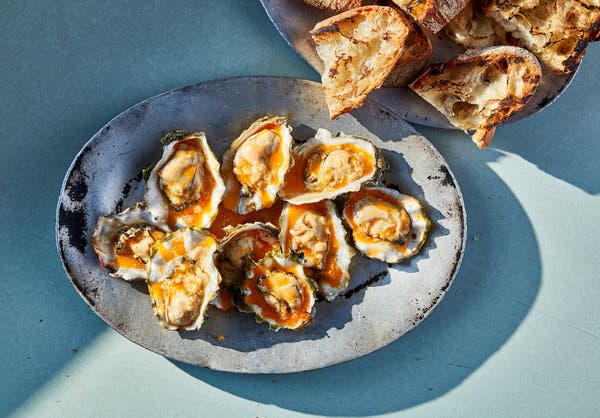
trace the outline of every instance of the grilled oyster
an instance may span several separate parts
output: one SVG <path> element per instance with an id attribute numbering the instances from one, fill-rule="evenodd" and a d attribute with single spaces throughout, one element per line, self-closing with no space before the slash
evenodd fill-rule
<path id="1" fill-rule="evenodd" d="M 168 230 L 167 226 L 156 222 L 151 214 L 145 210 L 140 203 L 117 214 L 99 217 L 92 239 L 92 245 L 99 257 L 101 265 L 109 270 L 109 274 L 114 277 L 121 278 L 127 281 L 145 279 L 146 275 L 146 266 L 151 254 L 151 249 L 157 239 L 161 239 Z"/>
<path id="2" fill-rule="evenodd" d="M 363 183 L 373 178 L 377 171 L 379 164 L 376 149 L 371 143 L 363 139 L 341 133 L 334 137 L 325 129 L 319 129 L 314 138 L 294 148 L 292 152 L 295 163 L 285 177 L 285 184 L 279 193 L 279 197 L 288 202 L 295 204 L 311 203 L 326 199 L 331 199 L 341 194 L 359 189 Z"/>
<path id="3" fill-rule="evenodd" d="M 292 253 L 303 253 L 305 272 L 317 282 L 320 291 L 327 301 L 331 301 L 343 290 L 347 288 L 349 279 L 349 268 L 354 252 L 346 241 L 346 233 L 335 209 L 333 202 L 328 200 L 309 204 L 299 205 L 286 204 L 283 210 L 280 223 L 281 227 L 280 238 L 284 254 Z"/>
<path id="4" fill-rule="evenodd" d="M 273 330 L 284 328 L 297 330 L 308 324 L 312 319 L 315 300 L 314 292 L 317 286 L 304 273 L 302 265 L 297 263 L 290 258 L 271 253 L 251 267 L 243 284 L 242 291 L 244 304 L 255 313 L 258 320 L 266 321 Z"/>
<path id="5" fill-rule="evenodd" d="M 168 235 L 156 242 L 153 248 L 153 254 L 147 266 L 147 280 L 150 297 L 154 312 L 160 324 L 167 329 L 198 330 L 203 323 L 205 311 L 209 302 L 215 298 L 221 278 L 213 262 L 213 256 L 217 248 L 217 240 L 211 235 L 195 228 L 182 228 Z"/>
<path id="6" fill-rule="evenodd" d="M 404 195 L 392 189 L 375 187 L 371 188 L 364 188 L 355 193 L 349 195 L 344 207 L 343 215 L 345 220 L 351 228 L 355 246 L 368 257 L 377 259 L 390 263 L 397 263 L 413 256 L 417 253 L 425 241 L 430 222 L 423 213 L 420 201 L 410 196 Z"/>
<path id="7" fill-rule="evenodd" d="M 291 129 L 283 117 L 274 116 L 260 119 L 256 121 L 237 138 L 223 156 L 222 175 L 225 181 L 226 189 L 224 199 L 224 207 L 240 214 L 244 214 L 272 206 L 275 201 L 277 193 L 283 184 L 285 175 L 292 163 L 291 156 L 291 147 L 293 140 L 290 133 Z"/>
<path id="8" fill-rule="evenodd" d="M 219 252 L 216 258 L 216 264 L 222 278 L 222 287 L 234 293 L 239 293 L 241 285 L 245 277 L 245 272 L 251 263 L 257 262 L 266 256 L 267 253 L 280 250 L 280 245 L 278 239 L 278 232 L 274 225 L 257 222 L 224 228 L 227 234 L 223 240 L 219 243 Z"/>
<path id="9" fill-rule="evenodd" d="M 224 185 L 219 173 L 219 163 L 208 145 L 205 134 L 180 131 L 175 131 L 165 136 L 161 141 L 165 146 L 162 157 L 150 173 L 147 184 L 145 198 L 148 210 L 159 220 L 166 222 L 169 227 L 174 229 L 179 227 L 196 226 L 202 228 L 208 227 L 215 216 L 224 191 Z"/>

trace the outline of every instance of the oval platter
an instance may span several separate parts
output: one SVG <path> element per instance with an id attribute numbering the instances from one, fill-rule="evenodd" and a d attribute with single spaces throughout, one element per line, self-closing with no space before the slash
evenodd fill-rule
<path id="1" fill-rule="evenodd" d="M 305 4 L 302 0 L 261 0 L 263 6 L 271 20 L 280 34 L 304 59 L 311 66 L 320 73 L 322 69 L 322 63 L 316 52 L 315 47 L 309 32 L 318 22 L 335 14 Z M 448 122 L 445 116 L 407 87 L 391 88 L 384 87 L 369 93 L 370 98 L 407 121 L 427 126 L 450 129 L 457 129 Z M 511 117 L 508 122 L 514 122 L 530 116 L 544 108 L 557 99 L 570 83 L 579 67 L 575 72 L 565 75 L 557 75 L 543 65 L 543 73 L 541 82 L 536 92 L 525 107 Z M 428 34 L 433 47 L 433 62 L 444 62 L 463 52 L 464 48 L 455 44 L 443 35 L 442 31 L 437 34 Z"/>
<path id="2" fill-rule="evenodd" d="M 57 246 L 68 276 L 84 300 L 106 323 L 133 342 L 170 358 L 217 370 L 252 373 L 284 373 L 318 368 L 357 358 L 391 343 L 423 320 L 444 295 L 459 268 L 465 243 L 466 220 L 461 192 L 446 162 L 431 144 L 404 121 L 370 100 L 361 108 L 334 121 L 329 120 L 319 84 L 305 80 L 271 77 L 247 77 L 204 82 L 172 90 L 135 105 L 112 120 L 91 138 L 76 157 L 66 175 L 57 207 Z M 204 131 L 213 150 L 219 158 L 238 134 L 254 120 L 266 114 L 288 115 L 295 139 L 308 139 L 321 127 L 365 137 L 379 147 L 391 168 L 384 177 L 385 184 L 418 198 L 423 202 L 434 227 L 421 252 L 408 262 L 393 266 L 356 256 L 352 262 L 350 287 L 332 303 L 318 302 L 314 321 L 301 332 L 285 330 L 273 332 L 263 323 L 256 323 L 252 315 L 236 312 L 224 313 L 210 308 L 209 317 L 199 331 L 174 332 L 162 329 L 154 318 L 145 283 L 132 284 L 111 277 L 100 266 L 90 240 L 99 215 L 122 210 L 142 199 L 144 187 L 141 171 L 160 157 L 161 147 L 159 140 L 165 132 L 175 129 Z"/>

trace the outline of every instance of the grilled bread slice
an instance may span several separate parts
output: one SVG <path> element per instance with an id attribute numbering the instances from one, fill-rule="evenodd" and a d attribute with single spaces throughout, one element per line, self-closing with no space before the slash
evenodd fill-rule
<path id="1" fill-rule="evenodd" d="M 588 43 L 598 38 L 600 30 L 600 2 L 596 0 L 510 0 L 486 0 L 484 12 L 515 37 L 522 41 L 525 47 L 536 54 L 547 66 L 557 73 L 569 73 L 575 70 L 584 54 Z"/>
<path id="2" fill-rule="evenodd" d="M 486 148 L 492 139 L 497 125 L 505 121 L 514 113 L 524 106 L 536 90 L 541 77 L 541 68 L 535 56 L 527 50 L 512 46 L 499 46 L 481 49 L 469 50 L 446 63 L 433 65 L 410 85 L 413 90 L 447 117 L 454 126 L 471 134 L 474 141 L 480 148 Z"/>
<path id="3" fill-rule="evenodd" d="M 353 8 L 360 7 L 362 3 L 362 0 L 304 0 L 304 2 L 310 5 L 318 8 L 335 12 L 340 12 L 352 9 Z"/>
<path id="4" fill-rule="evenodd" d="M 500 25 L 493 19 L 485 15 L 483 11 L 484 0 L 472 0 L 445 26 L 444 31 L 449 38 L 468 49 L 482 48 L 497 45 L 513 45 L 520 46 L 516 40 Z"/>
<path id="5" fill-rule="evenodd" d="M 399 58 L 395 66 L 384 82 L 383 86 L 388 87 L 396 87 L 405 86 L 431 64 L 432 56 L 432 47 L 431 43 L 421 27 L 412 19 L 403 12 L 398 10 L 401 18 L 409 30 Z"/>
<path id="6" fill-rule="evenodd" d="M 434 33 L 439 31 L 457 14 L 465 7 L 469 0 L 393 0 L 399 7 L 411 16 L 424 27 Z"/>
<path id="7" fill-rule="evenodd" d="M 399 12 L 393 8 L 384 6 L 366 6 L 347 11 L 319 22 L 311 32 L 319 56 L 323 61 L 324 65 L 322 81 L 331 119 L 362 105 L 369 92 L 381 86 L 400 58 L 409 30 Z"/>

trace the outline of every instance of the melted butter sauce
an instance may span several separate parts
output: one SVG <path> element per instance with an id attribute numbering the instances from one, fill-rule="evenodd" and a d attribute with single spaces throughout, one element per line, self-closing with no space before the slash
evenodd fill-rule
<path id="1" fill-rule="evenodd" d="M 247 223 L 261 222 L 264 223 L 270 222 L 274 224 L 277 224 L 283 208 L 283 202 L 277 199 L 271 207 L 248 213 L 249 214 L 239 214 L 226 208 L 226 206 L 223 201 L 219 207 L 218 214 L 217 216 L 209 228 L 209 230 L 216 238 L 221 239 L 226 235 L 223 229 L 227 226 L 235 226 Z"/>

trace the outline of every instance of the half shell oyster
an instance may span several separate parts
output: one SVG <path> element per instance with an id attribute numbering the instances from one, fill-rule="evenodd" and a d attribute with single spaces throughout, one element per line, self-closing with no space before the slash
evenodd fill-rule
<path id="1" fill-rule="evenodd" d="M 243 284 L 242 291 L 244 304 L 255 313 L 258 320 L 267 322 L 272 330 L 283 328 L 298 330 L 302 328 L 312 320 L 316 285 L 305 275 L 302 265 L 297 263 L 288 257 L 272 253 L 251 267 Z"/>
<path id="2" fill-rule="evenodd" d="M 209 226 L 216 215 L 225 187 L 219 173 L 219 163 L 208 145 L 205 134 L 180 131 L 175 131 L 165 136 L 161 141 L 165 146 L 162 157 L 151 172 L 147 182 L 145 200 L 148 211 L 152 213 L 157 220 L 163 221 L 172 229 L 191 226 L 205 228 Z"/>
<path id="3" fill-rule="evenodd" d="M 272 206 L 275 201 L 277 193 L 283 185 L 285 175 L 292 163 L 291 154 L 291 148 L 293 140 L 290 133 L 292 129 L 287 125 L 287 121 L 284 117 L 275 116 L 260 119 L 256 121 L 237 138 L 223 156 L 222 175 L 225 181 L 226 190 L 224 198 L 224 207 L 240 214 L 244 214 Z"/>
<path id="4" fill-rule="evenodd" d="M 146 279 L 146 265 L 150 258 L 152 247 L 157 239 L 161 239 L 168 231 L 167 226 L 156 222 L 151 214 L 145 210 L 140 203 L 117 214 L 113 214 L 99 217 L 92 239 L 92 245 L 99 257 L 102 267 L 108 269 L 111 276 L 123 279 L 127 281 Z"/>
<path id="5" fill-rule="evenodd" d="M 326 300 L 331 301 L 343 290 L 347 288 L 350 276 L 348 272 L 351 260 L 355 253 L 346 240 L 346 234 L 341 221 L 337 215 L 333 202 L 328 200 L 300 205 L 285 204 L 280 221 L 281 227 L 280 239 L 284 254 L 294 253 L 302 255 L 306 274 L 316 281 L 322 294 Z"/>
<path id="6" fill-rule="evenodd" d="M 397 263 L 416 255 L 424 243 L 430 226 L 430 221 L 424 214 L 420 203 L 416 198 L 402 194 L 393 189 L 378 187 L 372 187 L 363 189 L 349 195 L 346 201 L 343 212 L 344 219 L 351 228 L 355 247 L 368 257 L 381 260 L 388 263 Z"/>
<path id="7" fill-rule="evenodd" d="M 362 184 L 374 177 L 379 167 L 379 163 L 375 146 L 366 140 L 353 136 L 341 133 L 334 137 L 327 129 L 319 129 L 314 138 L 294 148 L 292 154 L 295 162 L 293 167 L 289 170 L 285 178 L 285 184 L 278 194 L 280 198 L 294 204 L 310 203 L 333 198 L 341 194 L 358 190 Z"/>
<path id="8" fill-rule="evenodd" d="M 217 248 L 217 240 L 211 235 L 195 228 L 182 228 L 168 235 L 156 242 L 153 248 L 153 253 L 147 268 L 147 281 L 151 301 L 155 315 L 162 326 L 171 330 L 179 329 L 192 330 L 198 330 L 203 322 L 206 309 L 210 301 L 215 298 L 221 278 L 213 262 L 213 256 Z"/>

